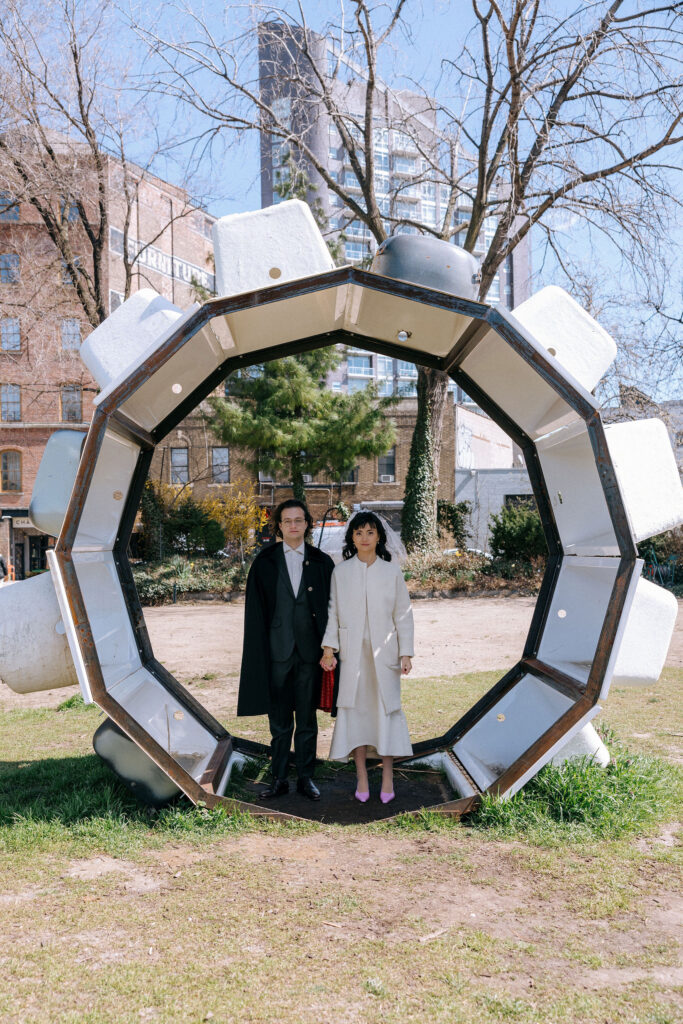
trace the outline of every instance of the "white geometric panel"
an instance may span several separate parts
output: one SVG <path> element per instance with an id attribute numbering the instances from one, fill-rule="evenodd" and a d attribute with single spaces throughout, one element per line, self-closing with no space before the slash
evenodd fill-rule
<path id="1" fill-rule="evenodd" d="M 661 420 L 655 418 L 607 425 L 605 433 L 632 531 L 637 542 L 674 528 L 683 519 L 683 489 L 674 454 L 666 427 Z"/>
<path id="2" fill-rule="evenodd" d="M 650 687 L 655 685 L 663 670 L 673 633 L 678 612 L 678 602 L 672 593 L 640 576 L 637 581 L 634 598 L 626 614 L 621 635 L 616 640 L 613 655 L 614 667 L 608 674 L 601 696 L 606 697 L 611 677 L 611 685 L 616 686 Z"/>
<path id="3" fill-rule="evenodd" d="M 538 291 L 514 309 L 511 319 L 515 320 L 533 336 L 562 367 L 588 391 L 592 391 L 617 356 L 617 347 L 610 335 L 564 290 L 555 286 L 548 286 Z"/>
<path id="4" fill-rule="evenodd" d="M 293 199 L 256 211 L 229 215 L 219 219 L 213 227 L 217 296 L 230 296 L 334 269 L 335 263 L 308 206 L 302 200 Z"/>
<path id="5" fill-rule="evenodd" d="M 136 292 L 118 308 L 84 340 L 80 350 L 81 358 L 100 387 L 105 389 L 124 372 L 129 373 L 130 369 L 152 346 L 156 346 L 186 313 L 149 287 Z"/>

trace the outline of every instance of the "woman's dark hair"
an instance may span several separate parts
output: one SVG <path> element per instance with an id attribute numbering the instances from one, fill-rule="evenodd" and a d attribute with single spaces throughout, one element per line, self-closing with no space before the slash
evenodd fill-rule
<path id="1" fill-rule="evenodd" d="M 305 503 L 297 499 L 290 498 L 283 501 L 276 508 L 273 514 L 273 519 L 275 526 L 275 535 L 282 538 L 282 533 L 280 527 L 283 510 L 291 508 L 297 508 L 302 510 L 306 518 L 307 526 L 304 538 L 308 541 L 313 525 L 313 519 Z"/>
<path id="2" fill-rule="evenodd" d="M 348 525 L 345 536 L 345 541 L 342 553 L 345 560 L 350 559 L 358 552 L 353 540 L 353 534 L 356 529 L 368 525 L 374 526 L 377 531 L 379 537 L 376 549 L 377 555 L 387 562 L 391 561 L 391 553 L 386 549 L 387 538 L 385 529 L 380 519 L 373 513 L 369 511 L 360 511 L 353 516 Z"/>

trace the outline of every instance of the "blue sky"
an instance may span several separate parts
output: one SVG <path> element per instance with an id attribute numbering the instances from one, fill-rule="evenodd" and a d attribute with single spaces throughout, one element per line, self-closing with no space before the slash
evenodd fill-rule
<path id="1" fill-rule="evenodd" d="M 470 4 L 464 1 L 432 0 L 421 5 L 413 4 L 409 39 L 397 37 L 395 54 L 389 54 L 381 70 L 387 82 L 408 88 L 413 80 L 430 92 L 440 90 L 441 61 L 456 54 L 472 19 Z M 218 216 L 258 208 L 260 204 L 258 137 L 253 132 L 239 142 L 217 139 L 201 163 L 195 183 L 196 192 L 206 198 L 208 209 Z M 623 279 L 623 287 L 633 293 L 634 285 L 626 281 L 627 271 L 619 261 L 607 240 L 598 233 L 590 232 L 577 221 L 565 216 L 561 237 L 586 274 L 617 285 Z M 235 36 L 238 26 L 247 27 L 250 13 L 246 4 L 225 4 L 210 0 L 202 5 L 193 3 L 191 9 L 195 15 L 203 14 L 218 39 Z M 175 5 L 166 3 L 154 11 L 145 7 L 147 24 L 158 24 L 160 34 L 186 34 L 192 20 Z M 543 260 L 541 234 L 532 237 L 535 288 L 550 282 L 563 283 L 554 257 Z M 197 123 L 173 108 L 169 102 L 159 101 L 155 107 L 159 126 L 171 125 L 178 136 L 188 138 L 196 133 Z M 672 224 L 669 238 L 663 241 L 671 252 L 679 251 L 673 262 L 669 289 L 673 309 L 681 300 L 681 267 L 680 250 L 683 234 Z M 337 3 L 325 1 L 303 4 L 312 28 L 320 29 L 331 14 L 337 10 Z M 182 185 L 188 150 L 180 146 L 174 162 L 167 161 L 158 170 L 166 177 Z M 675 397 L 681 381 L 674 381 L 659 397 Z M 625 330 L 629 329 L 627 313 L 620 317 Z M 612 306 L 612 315 L 617 322 L 620 312 Z"/>

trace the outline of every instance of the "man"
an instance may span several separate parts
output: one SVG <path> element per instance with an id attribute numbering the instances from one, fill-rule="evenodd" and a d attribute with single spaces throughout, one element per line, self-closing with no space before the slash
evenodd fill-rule
<path id="1" fill-rule="evenodd" d="M 312 519 L 304 502 L 288 498 L 275 509 L 274 518 L 276 536 L 282 540 L 267 546 L 255 558 L 248 576 L 246 590 L 244 643 L 237 711 L 238 716 L 268 714 L 271 736 L 272 782 L 261 798 L 274 799 L 288 792 L 287 770 L 293 731 L 298 791 L 311 800 L 319 800 L 320 794 L 312 779 L 316 755 L 317 727 L 316 709 L 321 679 L 321 641 L 326 628 L 330 583 L 334 563 L 328 555 L 306 542 L 312 528 Z"/>
<path id="2" fill-rule="evenodd" d="M 8 572 L 6 563 L 1 553 L 0 554 L 0 582 L 4 582 L 8 576 Z"/>

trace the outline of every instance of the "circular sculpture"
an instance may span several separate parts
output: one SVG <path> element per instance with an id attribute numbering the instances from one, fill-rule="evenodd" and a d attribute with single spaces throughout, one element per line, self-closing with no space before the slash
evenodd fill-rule
<path id="1" fill-rule="evenodd" d="M 219 297 L 184 313 L 150 290 L 137 292 L 87 338 L 81 355 L 101 387 L 87 438 L 61 431 L 49 441 L 30 508 L 37 526 L 60 537 L 49 559 L 56 600 L 41 620 L 55 662 L 70 657 L 85 699 L 97 703 L 109 718 L 96 747 L 122 777 L 150 799 L 161 801 L 178 790 L 210 806 L 220 801 L 234 761 L 259 746 L 230 735 L 154 657 L 125 552 L 155 446 L 235 369 L 307 349 L 345 343 L 446 371 L 517 444 L 523 452 L 549 548 L 548 562 L 529 633 L 519 661 L 483 698 L 439 736 L 414 746 L 416 757 L 439 756 L 460 797 L 435 809 L 457 814 L 469 810 L 485 791 L 503 797 L 512 794 L 577 737 L 597 747 L 589 724 L 612 683 L 652 685 L 661 673 L 678 607 L 672 595 L 642 578 L 635 543 L 683 521 L 683 493 L 665 426 L 657 419 L 604 426 L 592 392 L 617 350 L 603 329 L 560 288 L 544 288 L 512 313 L 426 286 L 430 268 L 399 270 L 408 250 L 403 238 L 391 269 L 412 281 L 347 267 L 335 269 L 306 205 L 295 201 L 218 221 L 214 234 Z M 45 668 L 28 675 L 6 615 L 0 677 L 18 690 L 55 686 Z M 0 607 L 12 593 L 14 623 L 29 611 L 33 579 L 0 591 Z M 273 815 L 274 811 L 250 806 L 254 813 Z"/>

